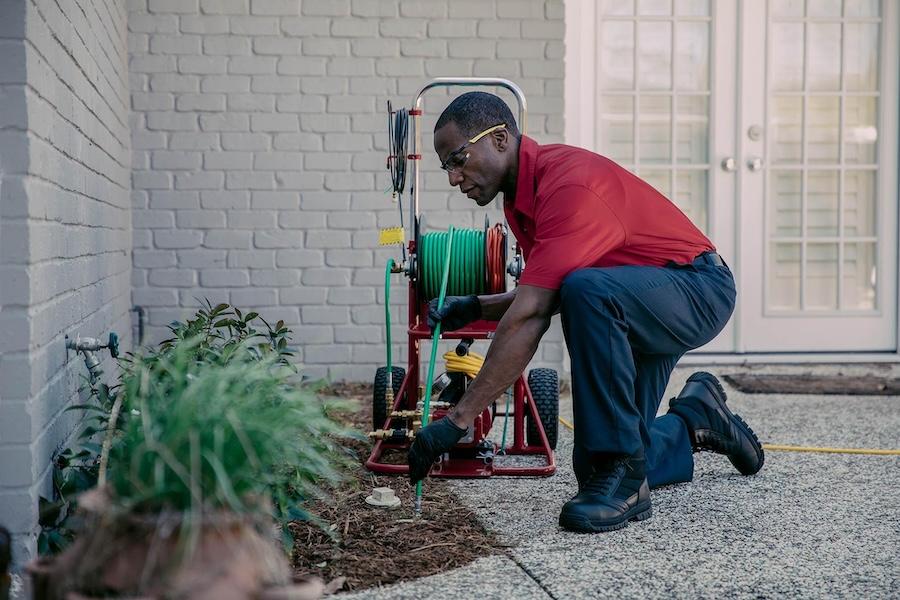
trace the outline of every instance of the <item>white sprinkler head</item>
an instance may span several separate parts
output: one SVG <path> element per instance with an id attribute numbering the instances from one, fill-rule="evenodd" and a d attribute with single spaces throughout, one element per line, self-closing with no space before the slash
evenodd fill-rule
<path id="1" fill-rule="evenodd" d="M 395 508 L 399 506 L 402 501 L 395 494 L 393 489 L 389 487 L 377 487 L 372 490 L 372 495 L 368 496 L 365 500 L 367 504 L 379 507 L 391 508 Z"/>

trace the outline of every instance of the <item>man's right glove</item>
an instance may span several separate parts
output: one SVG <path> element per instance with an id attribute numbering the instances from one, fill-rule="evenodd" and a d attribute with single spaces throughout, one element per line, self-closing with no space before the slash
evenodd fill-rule
<path id="1" fill-rule="evenodd" d="M 468 429 L 458 427 L 447 415 L 429 424 L 417 432 L 413 442 L 408 451 L 409 476 L 411 483 L 415 484 L 426 476 L 437 458 L 448 451 L 466 435 Z"/>
<path id="2" fill-rule="evenodd" d="M 442 308 L 438 311 L 438 298 L 432 299 L 429 304 L 427 323 L 432 332 L 439 321 L 443 331 L 453 331 L 481 318 L 481 306 L 476 294 L 467 296 L 449 296 L 445 298 Z"/>

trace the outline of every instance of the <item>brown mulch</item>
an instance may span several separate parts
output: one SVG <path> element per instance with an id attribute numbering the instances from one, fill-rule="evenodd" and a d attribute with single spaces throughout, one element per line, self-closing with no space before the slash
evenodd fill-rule
<path id="1" fill-rule="evenodd" d="M 759 393 L 845 395 L 900 395 L 900 379 L 874 376 L 815 375 L 809 374 L 791 375 L 727 374 L 722 377 L 732 386 L 745 393 Z"/>
<path id="2" fill-rule="evenodd" d="M 368 457 L 372 444 L 366 441 L 350 443 L 360 459 L 359 467 L 351 469 L 345 482 L 333 492 L 331 502 L 317 501 L 308 509 L 320 519 L 324 526 L 306 522 L 292 522 L 289 528 L 296 542 L 292 560 L 297 575 L 316 575 L 327 581 L 346 576 L 345 590 L 357 590 L 431 575 L 464 565 L 479 557 L 502 552 L 503 547 L 481 524 L 473 512 L 461 506 L 445 480 L 429 479 L 425 481 L 421 518 L 414 518 L 415 489 L 405 477 L 373 474 L 362 465 Z M 323 390 L 323 394 L 359 400 L 360 410 L 348 416 L 355 428 L 367 433 L 371 425 L 371 385 L 343 384 Z M 374 487 L 392 487 L 401 500 L 401 507 L 394 509 L 377 508 L 364 503 Z M 405 462 L 405 456 L 398 453 L 388 458 L 388 462 Z"/>

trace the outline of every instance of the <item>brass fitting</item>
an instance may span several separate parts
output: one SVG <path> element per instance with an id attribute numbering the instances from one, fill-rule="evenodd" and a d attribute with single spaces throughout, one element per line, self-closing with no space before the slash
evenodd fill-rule
<path id="1" fill-rule="evenodd" d="M 390 413 L 390 417 L 395 418 L 421 418 L 422 414 L 423 414 L 421 410 L 402 410 L 400 411 L 393 411 Z"/>
<path id="2" fill-rule="evenodd" d="M 375 439 L 394 439 L 398 441 L 403 440 L 412 440 L 415 436 L 414 430 L 402 428 L 404 429 L 379 429 L 368 433 L 368 437 Z"/>

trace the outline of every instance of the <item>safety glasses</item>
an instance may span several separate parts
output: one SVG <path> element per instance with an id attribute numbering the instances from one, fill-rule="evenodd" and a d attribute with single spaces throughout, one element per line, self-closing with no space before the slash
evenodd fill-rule
<path id="1" fill-rule="evenodd" d="M 465 151 L 469 146 L 477 142 L 484 137 L 494 132 L 505 128 L 506 124 L 499 124 L 485 130 L 470 139 L 458 149 L 450 153 L 445 161 L 441 164 L 441 168 L 449 173 L 458 173 L 465 165 L 469 157 L 469 153 Z"/>

